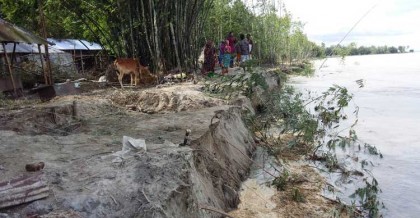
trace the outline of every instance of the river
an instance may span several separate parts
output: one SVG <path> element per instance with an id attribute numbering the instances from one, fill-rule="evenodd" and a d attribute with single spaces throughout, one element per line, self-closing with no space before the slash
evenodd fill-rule
<path id="1" fill-rule="evenodd" d="M 386 207 L 382 212 L 385 217 L 420 217 L 420 170 L 416 167 L 420 167 L 420 53 L 407 53 L 405 54 L 371 55 L 363 56 L 348 56 L 343 61 L 339 58 L 328 58 L 321 70 L 319 67 L 323 60 L 314 62 L 316 71 L 313 77 L 294 77 L 289 83 L 301 90 L 308 90 L 320 93 L 335 84 L 347 87 L 354 95 L 355 103 L 360 107 L 358 124 L 356 130 L 360 140 L 375 146 L 380 150 L 384 158 L 376 161 L 372 173 L 378 181 L 382 191 L 380 196 Z M 364 87 L 360 89 L 355 80 L 363 79 Z"/>

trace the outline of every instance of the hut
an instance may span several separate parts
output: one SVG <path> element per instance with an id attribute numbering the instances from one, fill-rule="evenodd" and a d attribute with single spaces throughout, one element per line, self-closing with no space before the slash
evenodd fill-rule
<path id="1" fill-rule="evenodd" d="M 33 34 L 26 30 L 4 20 L 0 18 L 0 42 L 2 46 L 3 56 L 1 60 L 0 77 L 0 91 L 2 92 L 13 91 L 13 94 L 17 97 L 22 90 L 22 84 L 19 77 L 14 73 L 13 67 L 15 58 L 16 50 L 17 45 L 21 43 L 35 44 L 37 45 L 41 63 L 44 73 L 44 80 L 46 85 L 51 85 L 52 83 L 51 68 L 49 62 L 49 56 L 48 49 L 46 50 L 45 54 L 46 60 L 41 52 L 41 45 L 46 45 L 51 44 L 47 40 Z M 13 46 L 12 48 L 11 57 L 9 57 L 7 46 Z"/>
<path id="2" fill-rule="evenodd" d="M 35 84 L 33 83 L 38 83 L 42 82 L 42 77 L 43 70 L 41 60 L 39 54 L 40 52 L 45 59 L 45 54 L 46 52 L 43 46 L 40 51 L 37 45 L 33 44 L 21 43 L 14 45 L 9 43 L 5 46 L 6 52 L 11 58 L 11 62 L 13 62 L 13 67 L 14 73 L 21 77 L 20 80 L 22 80 L 24 87 L 29 88 Z M 48 47 L 49 57 L 51 65 L 51 70 L 54 75 L 54 80 L 56 81 L 61 79 L 64 80 L 68 78 L 73 78 L 77 76 L 77 69 L 73 59 L 72 55 L 63 51 L 57 49 L 50 45 Z M 4 52 L 2 46 L 0 49 L 0 58 L 4 60 Z"/>
<path id="3" fill-rule="evenodd" d="M 106 57 L 102 54 L 103 49 L 101 45 L 97 43 L 93 42 L 89 42 L 85 40 L 79 39 L 60 39 L 48 38 L 48 42 L 49 41 L 55 44 L 55 45 L 51 47 L 58 49 L 67 53 L 72 54 L 75 63 L 79 72 L 83 74 L 90 71 L 94 71 L 98 69 L 103 69 L 106 62 L 107 62 Z"/>

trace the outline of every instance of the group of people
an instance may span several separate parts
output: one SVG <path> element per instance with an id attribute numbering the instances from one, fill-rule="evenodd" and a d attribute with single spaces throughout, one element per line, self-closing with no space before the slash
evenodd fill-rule
<path id="1" fill-rule="evenodd" d="M 220 67 L 222 67 L 222 75 L 228 74 L 228 68 L 233 67 L 235 63 L 239 64 L 251 59 L 253 44 L 250 34 L 245 35 L 241 33 L 238 41 L 232 31 L 227 35 L 226 39 L 221 41 L 218 47 L 218 53 L 212 40 L 208 40 L 205 46 L 204 51 L 204 61 L 202 71 L 203 74 L 214 71 L 215 65 L 217 60 Z"/>

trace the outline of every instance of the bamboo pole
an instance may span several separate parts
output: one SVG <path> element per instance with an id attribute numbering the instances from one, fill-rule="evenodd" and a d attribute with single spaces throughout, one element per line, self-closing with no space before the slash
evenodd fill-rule
<path id="1" fill-rule="evenodd" d="M 177 66 L 178 70 L 181 70 L 181 66 L 180 59 L 178 53 L 177 45 L 175 36 L 174 31 L 173 25 L 171 21 L 170 26 L 170 27 L 172 35 L 173 39 L 172 37 L 173 44 L 175 51 L 176 58 L 177 62 Z M 182 80 L 182 75 L 181 78 Z"/>
<path id="2" fill-rule="evenodd" d="M 48 44 L 45 44 L 45 51 L 46 65 L 46 69 L 44 72 L 45 75 L 46 73 L 47 81 L 46 85 L 52 85 L 52 77 L 50 60 L 48 46 Z M 38 0 L 39 11 L 40 15 L 40 27 L 42 35 L 45 38 L 47 38 L 47 34 L 46 30 L 45 21 L 44 11 L 43 0 Z"/>

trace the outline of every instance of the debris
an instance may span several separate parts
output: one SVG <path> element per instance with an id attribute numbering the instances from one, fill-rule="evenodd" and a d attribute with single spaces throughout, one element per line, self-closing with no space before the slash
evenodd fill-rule
<path id="1" fill-rule="evenodd" d="M 44 162 L 40 162 L 38 163 L 28 164 L 27 163 L 25 167 L 26 171 L 30 172 L 34 172 L 42 170 L 44 168 L 45 164 Z"/>
<path id="2" fill-rule="evenodd" d="M 135 139 L 131 137 L 125 136 L 123 136 L 123 147 L 122 151 L 137 150 L 144 149 L 144 151 L 147 151 L 145 140 L 146 139 Z"/>
<path id="3" fill-rule="evenodd" d="M 56 92 L 54 86 L 39 86 L 41 87 L 34 88 L 33 91 L 38 93 L 39 97 L 43 102 L 48 101 L 55 97 L 56 96 Z"/>
<path id="4" fill-rule="evenodd" d="M 146 139 L 135 139 L 131 137 L 125 136 L 123 136 L 123 146 L 121 151 L 118 151 L 112 154 L 112 155 L 117 157 L 113 159 L 112 162 L 113 163 L 120 165 L 122 164 L 124 160 L 126 155 L 132 151 L 138 151 L 142 149 L 145 151 L 147 151 L 145 140 Z"/>
<path id="5" fill-rule="evenodd" d="M 226 217 L 233 218 L 234 218 L 234 217 L 224 212 L 219 209 L 205 205 L 199 205 L 200 209 L 202 209 L 210 211 L 216 212 Z"/>
<path id="6" fill-rule="evenodd" d="M 184 142 L 179 145 L 181 146 L 185 146 L 190 145 L 191 141 L 191 135 L 190 137 L 191 130 L 189 129 L 187 129 L 185 135 Z"/>
<path id="7" fill-rule="evenodd" d="M 132 104 L 131 105 L 127 105 L 125 106 L 127 110 L 130 110 L 135 111 L 137 108 L 137 106 Z"/>
<path id="8" fill-rule="evenodd" d="M 176 147 L 178 146 L 170 141 L 166 140 L 165 139 L 163 145 L 165 145 L 167 147 Z"/>
<path id="9" fill-rule="evenodd" d="M 44 177 L 42 173 L 37 173 L 39 174 L 28 176 L 28 175 L 15 179 L 3 182 L 0 182 L 0 208 L 4 208 L 30 202 L 44 198 L 48 197 L 49 193 L 49 189 L 48 184 Z"/>
<path id="10" fill-rule="evenodd" d="M 101 76 L 98 81 L 99 82 L 108 82 L 106 76 L 104 75 L 105 76 Z"/>
<path id="11" fill-rule="evenodd" d="M 86 81 L 88 80 L 85 78 L 81 78 L 73 81 L 77 82 Z"/>

